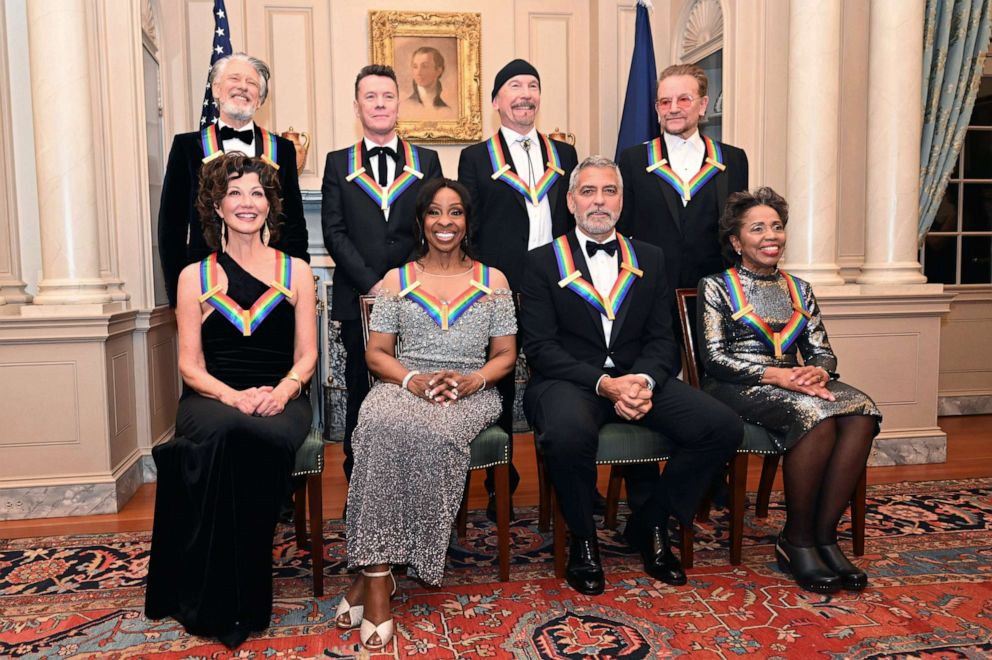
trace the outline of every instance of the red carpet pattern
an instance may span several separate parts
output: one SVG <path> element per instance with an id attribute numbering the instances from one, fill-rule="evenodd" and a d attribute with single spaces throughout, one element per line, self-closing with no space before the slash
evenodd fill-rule
<path id="1" fill-rule="evenodd" d="M 548 538 L 537 533 L 534 510 L 519 510 L 513 529 L 513 564 L 510 583 L 495 583 L 495 532 L 480 514 L 474 515 L 465 544 L 452 546 L 445 586 L 433 590 L 403 578 L 394 605 L 398 636 L 381 657 L 452 658 L 650 658 L 679 656 L 697 658 L 992 658 L 992 479 L 887 485 L 868 489 L 867 555 L 857 561 L 869 571 L 871 582 L 864 594 L 823 597 L 803 592 L 775 567 L 771 545 L 785 517 L 780 502 L 774 502 L 768 519 L 746 518 L 743 565 L 729 566 L 725 512 L 715 511 L 710 522 L 697 525 L 696 564 L 685 587 L 671 587 L 645 576 L 636 557 L 613 530 L 600 530 L 608 583 L 605 594 L 586 598 L 554 578 Z M 148 621 L 142 613 L 149 533 L 0 540 L 0 657 L 62 658 L 338 658 L 363 657 L 356 631 L 342 632 L 333 627 L 333 608 L 349 580 L 344 568 L 343 524 L 334 520 L 326 525 L 326 598 L 317 601 L 310 596 L 309 556 L 296 548 L 291 527 L 281 528 L 274 547 L 276 603 L 271 627 L 232 652 L 212 640 L 188 636 L 173 620 Z"/>

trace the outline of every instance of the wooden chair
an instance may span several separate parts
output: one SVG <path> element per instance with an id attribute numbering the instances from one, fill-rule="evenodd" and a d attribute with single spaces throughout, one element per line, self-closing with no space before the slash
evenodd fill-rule
<path id="1" fill-rule="evenodd" d="M 627 464 L 663 462 L 669 460 L 673 447 L 672 442 L 659 433 L 637 424 L 616 422 L 604 425 L 599 432 L 596 465 L 611 465 L 611 480 L 607 498 L 612 507 L 612 524 L 608 523 L 611 513 L 607 511 L 607 527 L 615 526 L 616 513 L 622 466 Z M 538 515 L 542 517 L 554 510 L 553 547 L 556 578 L 564 578 L 566 570 L 565 536 L 566 524 L 550 481 L 546 478 L 543 456 L 539 448 L 539 439 L 535 437 L 541 507 Z M 681 525 L 680 551 L 682 564 L 686 570 L 693 567 L 693 530 L 691 525 Z"/>
<path id="2" fill-rule="evenodd" d="M 738 565 L 741 561 L 748 454 L 758 454 L 764 457 L 756 504 L 756 516 L 763 518 L 767 516 L 770 494 L 781 452 L 773 441 L 768 431 L 759 425 L 744 422 L 744 439 L 728 467 L 730 499 L 728 506 L 730 514 L 730 552 L 731 564 Z M 697 293 L 695 289 L 681 288 L 676 290 L 676 301 L 683 338 L 683 368 L 686 382 L 692 386 L 699 388 L 704 366 L 696 345 L 696 313 Z M 864 555 L 864 538 L 866 507 L 866 472 L 863 471 L 853 494 L 851 507 L 853 551 L 856 556 Z M 704 519 L 708 511 L 703 514 Z"/>
<path id="3" fill-rule="evenodd" d="M 456 517 L 456 527 L 459 538 L 464 540 L 467 523 L 467 495 L 471 472 L 493 467 L 497 510 L 497 537 L 499 572 L 500 581 L 505 582 L 509 580 L 509 555 L 510 537 L 509 533 L 510 503 L 509 471 L 510 457 L 510 436 L 498 426 L 494 424 L 481 432 L 471 441 L 469 472 L 466 478 L 466 487 L 460 510 Z M 363 294 L 360 298 L 360 308 L 364 342 L 367 346 L 369 335 L 369 321 L 375 297 Z"/>
<path id="4" fill-rule="evenodd" d="M 303 444 L 297 451 L 292 477 L 301 479 L 294 493 L 294 521 L 298 549 L 307 550 L 308 543 L 311 559 L 313 592 L 315 597 L 323 597 L 323 518 L 322 495 L 322 473 L 324 465 L 324 441 L 319 429 L 312 429 Z M 309 505 L 309 534 L 307 527 L 307 505 Z"/>

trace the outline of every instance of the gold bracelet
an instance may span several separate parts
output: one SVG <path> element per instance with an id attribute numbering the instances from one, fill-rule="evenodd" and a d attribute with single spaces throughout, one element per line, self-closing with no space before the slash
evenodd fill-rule
<path id="1" fill-rule="evenodd" d="M 298 388 L 297 393 L 291 397 L 291 400 L 294 400 L 300 396 L 302 392 L 302 382 L 300 376 L 296 372 L 291 370 L 280 380 L 287 380 L 296 381 Z"/>

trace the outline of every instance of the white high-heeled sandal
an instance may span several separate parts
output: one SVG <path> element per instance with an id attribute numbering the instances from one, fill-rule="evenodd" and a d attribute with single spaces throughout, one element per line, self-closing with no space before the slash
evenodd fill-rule
<path id="1" fill-rule="evenodd" d="M 369 649 L 374 650 L 382 649 L 391 641 L 394 634 L 394 622 L 392 617 L 381 623 L 376 624 L 364 618 L 361 620 L 359 636 L 363 646 Z M 395 594 L 396 588 L 396 583 L 395 579 L 392 575 L 391 569 L 379 572 L 369 572 L 363 569 L 360 573 L 367 578 L 376 578 L 390 576 L 393 581 L 393 587 L 391 595 Z M 378 635 L 379 639 L 379 644 L 370 644 L 369 641 L 373 635 Z"/>
<path id="2" fill-rule="evenodd" d="M 345 595 L 341 599 L 336 609 L 334 618 L 336 627 L 345 630 L 352 629 L 360 627 L 363 620 L 364 608 L 364 604 L 355 605 L 351 605 Z M 397 585 L 394 575 L 389 571 L 388 573 L 392 578 L 393 583 L 390 597 L 396 594 Z M 346 625 L 339 620 L 346 613 L 349 617 L 349 623 Z M 379 573 L 372 576 L 377 577 L 381 576 Z"/>

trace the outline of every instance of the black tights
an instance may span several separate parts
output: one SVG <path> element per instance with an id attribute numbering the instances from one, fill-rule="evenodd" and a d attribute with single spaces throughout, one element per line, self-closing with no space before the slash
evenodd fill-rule
<path id="1" fill-rule="evenodd" d="M 786 453 L 783 465 L 783 473 L 787 515 L 785 535 L 788 542 L 794 546 L 828 545 L 836 542 L 836 528 L 865 466 L 872 443 L 875 421 L 871 416 L 857 415 L 829 418 L 821 422 L 800 439 L 798 443 Z"/>

